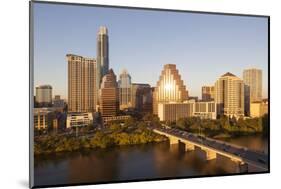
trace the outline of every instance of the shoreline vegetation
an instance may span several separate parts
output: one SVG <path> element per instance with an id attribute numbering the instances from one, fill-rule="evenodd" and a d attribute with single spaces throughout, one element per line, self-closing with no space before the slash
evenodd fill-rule
<path id="1" fill-rule="evenodd" d="M 50 154 L 64 152 L 72 152 L 80 150 L 87 150 L 120 146 L 125 145 L 132 145 L 163 142 L 168 141 L 167 137 L 155 133 L 147 128 L 147 120 L 153 126 L 162 126 L 157 116 L 147 114 L 140 121 L 133 118 L 128 119 L 122 125 L 120 121 L 111 121 L 108 126 L 99 130 L 95 129 L 91 126 L 79 129 L 79 133 L 83 135 L 77 137 L 72 135 L 60 135 L 52 134 L 42 137 L 36 138 L 34 142 L 34 155 Z M 230 118 L 223 116 L 217 120 L 201 119 L 197 117 L 181 118 L 174 122 L 164 122 L 169 126 L 193 133 L 216 139 L 224 139 L 239 136 L 262 134 L 266 136 L 268 133 L 268 116 L 264 115 L 263 117 L 259 118 L 240 119 Z"/>
<path id="2" fill-rule="evenodd" d="M 51 135 L 44 137 L 36 139 L 34 145 L 34 155 L 57 153 L 62 152 L 70 152 L 80 150 L 93 149 L 102 148 L 106 148 L 125 145 L 131 145 L 151 143 L 155 143 L 159 142 L 168 141 L 166 137 L 155 133 L 147 128 L 146 122 L 140 121 L 136 121 L 133 119 L 129 119 L 122 125 L 116 121 L 111 123 L 110 125 L 103 129 L 94 131 L 92 135 L 84 134 L 86 135 L 78 137 L 72 136 L 63 136 Z M 88 130 L 92 130 L 89 127 Z"/>
<path id="3" fill-rule="evenodd" d="M 170 126 L 176 128 L 189 132 L 217 139 L 224 138 L 228 138 L 232 137 L 249 135 L 262 134 L 266 136 L 268 133 L 268 116 L 266 113 L 263 117 L 255 118 L 247 118 L 243 119 L 243 118 L 236 119 L 235 117 L 231 118 L 222 115 L 219 119 L 214 120 L 208 119 L 200 119 L 199 117 L 181 118 L 174 122 L 166 123 Z"/>

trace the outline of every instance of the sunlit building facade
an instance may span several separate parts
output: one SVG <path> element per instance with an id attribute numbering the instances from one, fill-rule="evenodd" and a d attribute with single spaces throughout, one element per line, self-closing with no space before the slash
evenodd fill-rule
<path id="1" fill-rule="evenodd" d="M 176 69 L 176 65 L 174 64 L 166 64 L 165 66 L 164 64 L 164 68 L 162 71 L 153 93 L 153 113 L 157 115 L 158 113 L 158 104 L 161 103 L 166 103 L 173 102 L 177 103 L 182 102 L 188 99 L 188 92 L 180 75 L 178 70 Z"/>
<path id="2" fill-rule="evenodd" d="M 259 101 L 255 101 L 250 103 L 250 116 L 253 117 L 261 117 L 265 115 L 266 114 L 268 114 L 268 101 L 266 98 L 265 100 Z"/>
<path id="3" fill-rule="evenodd" d="M 131 94 L 131 77 L 127 71 L 128 70 L 123 70 L 119 77 L 118 85 L 119 87 L 119 98 L 120 108 L 121 110 L 126 109 L 132 106 L 131 99 L 132 101 Z"/>
<path id="4" fill-rule="evenodd" d="M 216 119 L 217 113 L 216 109 L 216 105 L 214 101 L 201 101 L 189 100 L 182 103 L 172 103 L 174 102 L 168 103 L 159 103 L 158 106 L 158 114 L 160 121 L 175 121 L 181 118 L 194 117 L 199 117 L 202 119 Z"/>
<path id="5" fill-rule="evenodd" d="M 245 94 L 245 113 L 248 115 L 250 115 L 250 106 L 251 102 L 255 102 L 263 100 L 262 99 L 262 70 L 254 68 L 250 68 L 252 69 L 247 69 L 243 71 L 243 79 L 245 86 L 244 92 Z"/>
<path id="6" fill-rule="evenodd" d="M 96 83 L 96 60 L 92 58 L 87 58 L 71 54 L 69 54 L 65 57 L 67 57 L 68 65 L 68 112 L 91 112 L 95 111 L 97 103 L 98 93 Z"/>
<path id="7" fill-rule="evenodd" d="M 90 112 L 85 112 L 81 113 L 73 112 L 74 113 L 69 113 L 67 114 L 66 127 L 68 128 L 81 127 L 88 126 L 93 124 L 93 114 Z"/>
<path id="8" fill-rule="evenodd" d="M 190 101 L 189 103 L 194 105 L 192 116 L 196 117 L 200 117 L 202 119 L 216 119 L 217 117 L 217 113 L 216 104 L 214 100 L 210 100 L 206 101 L 201 101 L 195 102 Z"/>
<path id="9" fill-rule="evenodd" d="M 227 73 L 223 75 L 216 81 L 215 86 L 215 101 L 217 105 L 217 111 L 219 115 L 224 115 L 232 117 L 243 117 L 244 115 L 244 85 L 243 80 L 242 80 L 233 74 L 228 72 Z"/>

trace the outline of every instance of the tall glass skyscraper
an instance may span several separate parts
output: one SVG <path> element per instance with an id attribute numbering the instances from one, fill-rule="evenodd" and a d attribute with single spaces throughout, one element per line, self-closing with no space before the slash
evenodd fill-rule
<path id="1" fill-rule="evenodd" d="M 252 102 L 261 101 L 262 99 L 262 70 L 254 68 L 250 69 L 245 69 L 243 72 L 243 79 L 245 86 L 245 91 L 244 89 L 245 97 L 245 111 L 246 115 L 250 115 L 250 103 Z"/>
<path id="2" fill-rule="evenodd" d="M 97 37 L 97 53 L 96 57 L 97 61 L 97 74 L 98 80 L 99 84 L 98 82 L 99 86 L 104 75 L 108 73 L 109 65 L 109 48 L 108 35 L 108 31 L 106 27 L 105 26 L 101 26 L 99 29 Z"/>
<path id="3" fill-rule="evenodd" d="M 119 95 L 120 109 L 122 110 L 131 107 L 131 77 L 127 71 L 128 70 L 123 70 L 119 77 L 118 85 L 119 87 Z"/>

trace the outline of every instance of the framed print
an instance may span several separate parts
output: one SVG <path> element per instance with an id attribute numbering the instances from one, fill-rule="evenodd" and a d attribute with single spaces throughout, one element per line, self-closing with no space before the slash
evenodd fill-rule
<path id="1" fill-rule="evenodd" d="M 30 188 L 142 181 L 266 173 L 270 172 L 270 153 L 269 142 L 270 119 L 269 70 L 270 60 L 269 33 L 270 16 L 160 9 L 35 1 L 30 1 Z"/>

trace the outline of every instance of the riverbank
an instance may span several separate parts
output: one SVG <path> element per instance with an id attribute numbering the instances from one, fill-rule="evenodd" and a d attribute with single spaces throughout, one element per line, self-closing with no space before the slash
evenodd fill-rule
<path id="1" fill-rule="evenodd" d="M 57 153 L 64 152 L 70 152 L 88 149 L 92 149 L 105 148 L 124 145 L 131 145 L 151 143 L 156 143 L 165 141 L 169 140 L 165 136 L 159 135 L 144 127 L 135 128 L 133 127 L 120 127 L 115 125 L 106 129 L 102 131 L 97 131 L 90 137 L 85 134 L 85 136 L 76 137 L 74 136 L 62 136 L 52 135 L 45 137 L 36 139 L 34 146 L 34 154 L 36 155 Z"/>
<path id="2" fill-rule="evenodd" d="M 262 134 L 266 136 L 268 135 L 268 116 L 264 115 L 263 117 L 257 118 L 239 118 L 239 119 L 223 116 L 218 119 L 214 120 L 208 119 L 202 119 L 198 117 L 180 118 L 176 122 L 168 123 L 167 124 L 179 129 L 193 133 L 202 135 L 213 138 L 229 138 L 239 136 L 248 136 L 258 134 Z"/>

